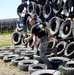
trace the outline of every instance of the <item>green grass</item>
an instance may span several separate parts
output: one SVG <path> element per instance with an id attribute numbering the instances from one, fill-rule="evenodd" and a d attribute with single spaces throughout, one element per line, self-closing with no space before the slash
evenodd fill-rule
<path id="1" fill-rule="evenodd" d="M 9 46 L 13 45 L 12 40 L 12 36 L 14 32 L 9 32 L 7 31 L 3 33 L 0 33 L 0 48 L 4 47 L 5 46 Z M 22 32 L 21 30 L 21 34 L 24 34 L 23 30 Z M 28 34 L 29 34 L 29 33 L 28 32 Z"/>
<path id="2" fill-rule="evenodd" d="M 8 46 L 13 45 L 12 42 L 12 36 L 13 32 L 6 32 L 1 34 L 0 35 L 0 48 L 4 46 Z"/>
<path id="3" fill-rule="evenodd" d="M 21 71 L 18 67 L 14 67 L 13 72 L 16 72 L 14 73 L 19 72 Z"/>

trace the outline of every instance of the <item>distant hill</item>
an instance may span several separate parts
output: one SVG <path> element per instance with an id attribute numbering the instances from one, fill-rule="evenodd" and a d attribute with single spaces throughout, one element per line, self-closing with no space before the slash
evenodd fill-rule
<path id="1" fill-rule="evenodd" d="M 17 22 L 17 18 L 11 18 L 9 19 L 0 19 L 0 25 L 3 24 L 9 23 L 14 22 L 12 23 Z"/>

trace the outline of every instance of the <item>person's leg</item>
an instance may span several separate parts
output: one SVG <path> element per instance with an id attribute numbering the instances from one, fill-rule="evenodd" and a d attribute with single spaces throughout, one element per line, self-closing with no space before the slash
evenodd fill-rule
<path id="1" fill-rule="evenodd" d="M 23 27 L 24 35 L 26 38 L 27 36 L 27 28 L 26 24 L 23 24 L 22 29 Z"/>
<path id="2" fill-rule="evenodd" d="M 51 52 L 54 53 L 55 56 L 57 56 L 57 48 L 55 47 L 51 49 Z"/>
<path id="3" fill-rule="evenodd" d="M 27 28 L 26 24 L 23 24 L 22 28 L 24 32 L 23 38 L 26 38 L 28 36 L 27 33 Z M 27 47 L 28 42 L 26 42 L 23 44 Z"/>
<path id="4" fill-rule="evenodd" d="M 52 66 L 49 61 L 45 54 L 46 54 L 47 50 L 48 43 L 40 43 L 39 47 L 40 53 L 41 58 L 44 63 L 46 64 L 48 69 L 51 68 L 52 68 Z"/>
<path id="5" fill-rule="evenodd" d="M 27 26 L 24 22 L 24 17 L 21 17 L 20 20 L 20 25 L 22 28 L 24 32 L 24 37 L 27 37 Z"/>

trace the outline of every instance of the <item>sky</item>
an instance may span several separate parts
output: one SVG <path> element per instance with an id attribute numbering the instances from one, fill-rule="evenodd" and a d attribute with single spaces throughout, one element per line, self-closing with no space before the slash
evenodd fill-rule
<path id="1" fill-rule="evenodd" d="M 20 3 L 21 5 L 21 0 L 0 0 L 0 19 L 6 19 L 13 18 L 17 18 L 18 17 L 17 12 L 17 8 Z"/>
<path id="2" fill-rule="evenodd" d="M 6 19 L 13 18 L 17 18 L 18 17 L 17 12 L 17 8 L 20 3 L 21 5 L 21 0 L 0 0 L 0 19 Z M 67 0 L 63 0 L 65 1 Z"/>

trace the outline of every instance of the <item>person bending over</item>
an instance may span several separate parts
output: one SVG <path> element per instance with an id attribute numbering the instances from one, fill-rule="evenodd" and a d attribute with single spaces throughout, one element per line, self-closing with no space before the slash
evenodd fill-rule
<path id="1" fill-rule="evenodd" d="M 29 21 L 29 24 L 32 26 L 31 31 L 31 35 L 23 40 L 26 41 L 32 39 L 34 35 L 35 36 L 38 37 L 40 40 L 41 41 L 38 48 L 39 50 L 42 61 L 47 65 L 47 68 L 49 68 L 53 65 L 50 64 L 48 59 L 45 54 L 46 54 L 47 50 L 46 52 L 49 42 L 50 36 L 50 32 L 48 28 L 47 28 L 45 24 L 40 24 L 39 26 L 36 22 L 36 19 L 35 18 L 31 18 Z M 48 36 L 47 34 L 48 31 Z"/>

